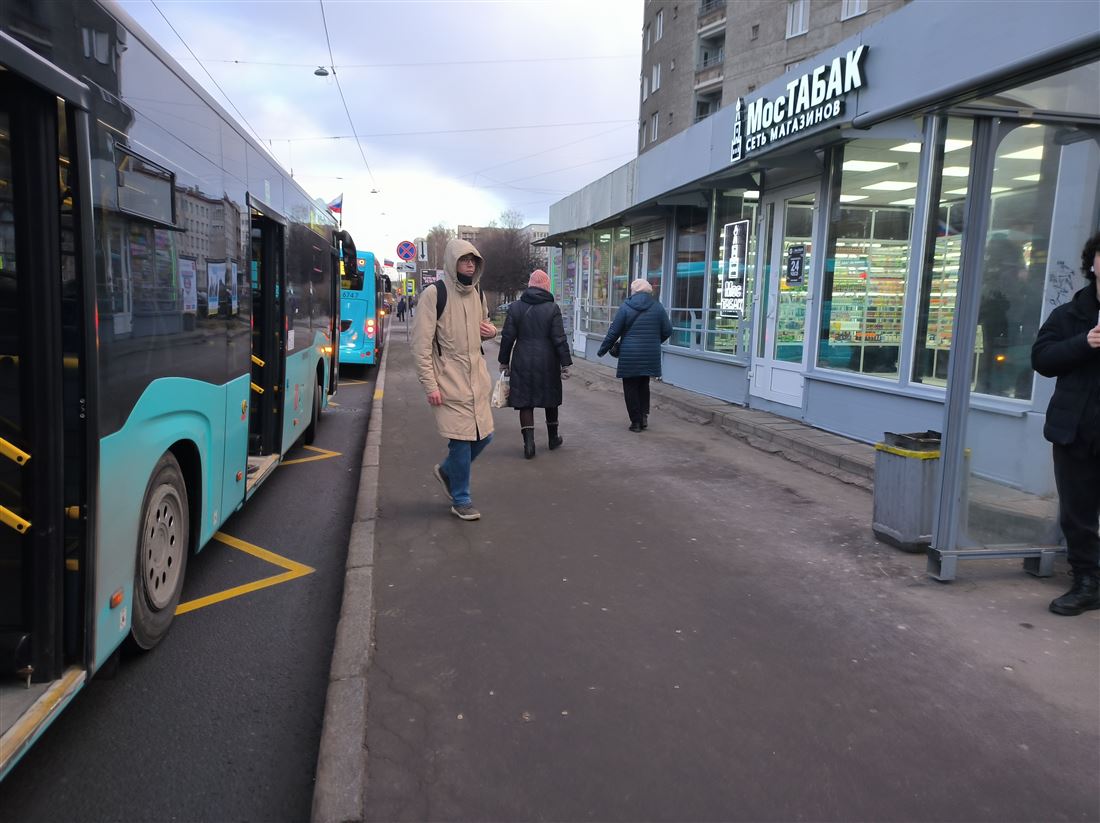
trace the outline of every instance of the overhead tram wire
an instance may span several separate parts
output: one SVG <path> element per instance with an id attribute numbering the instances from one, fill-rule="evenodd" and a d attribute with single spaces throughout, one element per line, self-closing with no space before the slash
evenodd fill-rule
<path id="1" fill-rule="evenodd" d="M 150 0 L 151 4 L 158 12 L 172 31 L 211 80 L 214 85 L 252 133 L 262 146 L 264 142 L 257 131 L 248 121 L 202 62 L 195 54 L 187 42 L 172 24 L 154 0 Z M 269 153 L 270 148 L 265 147 Z"/>
<path id="2" fill-rule="evenodd" d="M 275 137 L 266 139 L 281 142 L 299 142 L 356 139 L 363 137 L 380 137 L 417 136 L 447 134 L 474 133 L 534 129 L 556 128 L 595 125 L 620 124 L 615 128 L 619 128 L 628 123 L 637 123 L 636 119 L 595 121 L 564 123 L 523 125 L 453 129 L 435 129 L 420 131 L 376 133 L 361 135 L 328 135 L 309 137 L 295 137 L 287 138 Z"/>
<path id="3" fill-rule="evenodd" d="M 545 150 L 524 156 L 460 175 L 458 179 L 478 175 L 484 172 L 530 159 L 609 134 L 637 121 L 630 120 L 607 130 L 573 141 L 555 146 Z"/>
<path id="4" fill-rule="evenodd" d="M 566 57 L 526 58 L 510 58 L 491 60 L 475 60 L 387 63 L 347 64 L 338 67 L 344 69 L 375 68 L 408 68 L 495 64 L 516 63 L 537 63 L 592 60 L 638 59 L 637 53 L 629 55 L 613 55 Z M 216 58 L 206 61 L 232 64 L 295 68 L 313 68 L 315 64 L 256 61 L 220 58 Z"/>
<path id="5" fill-rule="evenodd" d="M 330 58 L 330 64 L 336 85 L 348 119 L 349 125 L 365 167 L 371 180 L 372 188 L 377 189 L 377 183 L 364 153 L 361 141 L 357 133 L 346 101 L 335 65 L 331 47 L 331 42 L 325 13 L 323 0 L 318 0 L 320 6 L 326 41 Z"/>

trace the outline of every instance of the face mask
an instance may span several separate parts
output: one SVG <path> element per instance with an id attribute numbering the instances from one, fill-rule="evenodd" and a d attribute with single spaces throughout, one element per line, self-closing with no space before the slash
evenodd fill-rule
<path id="1" fill-rule="evenodd" d="M 457 274 L 456 277 L 459 283 L 468 286 L 473 284 L 473 275 L 467 275 Z"/>

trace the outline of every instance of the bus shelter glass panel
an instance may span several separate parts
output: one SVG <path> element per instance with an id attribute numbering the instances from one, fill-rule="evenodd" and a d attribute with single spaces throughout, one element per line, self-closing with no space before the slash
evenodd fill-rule
<path id="1" fill-rule="evenodd" d="M 1031 353 L 1039 328 L 1055 307 L 1070 302 L 1078 291 L 1089 288 L 1080 269 L 1082 249 L 1098 228 L 1096 215 L 1100 213 L 1100 130 L 1055 124 L 1022 123 L 1001 128 L 989 201 L 990 217 L 985 243 L 977 335 L 977 357 L 967 421 L 968 475 L 960 538 L 984 546 L 1050 546 L 1059 543 L 1058 508 L 1051 444 L 1044 439 L 1043 428 L 1055 381 L 1031 370 Z"/>

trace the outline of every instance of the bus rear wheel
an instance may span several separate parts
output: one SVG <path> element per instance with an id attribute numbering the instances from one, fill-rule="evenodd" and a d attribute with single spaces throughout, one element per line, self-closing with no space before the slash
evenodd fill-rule
<path id="1" fill-rule="evenodd" d="M 155 467 L 146 490 L 141 513 L 131 632 L 132 644 L 143 651 L 156 646 L 167 633 L 180 598 L 189 549 L 189 514 L 187 490 L 178 461 L 171 453 L 165 453 Z"/>
<path id="2" fill-rule="evenodd" d="M 303 440 L 306 445 L 313 445 L 320 426 L 320 420 L 322 408 L 322 388 L 319 380 L 315 387 L 312 412 L 312 419 L 303 434 Z"/>

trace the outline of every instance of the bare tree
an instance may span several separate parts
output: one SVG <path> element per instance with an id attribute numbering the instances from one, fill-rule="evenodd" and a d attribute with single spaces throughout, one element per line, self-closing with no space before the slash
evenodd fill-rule
<path id="1" fill-rule="evenodd" d="M 511 301 L 525 288 L 531 272 L 539 266 L 532 248 L 519 230 L 522 225 L 522 215 L 514 211 L 507 211 L 502 214 L 499 222 L 484 230 L 479 236 L 478 249 L 485 262 L 485 268 L 481 282 L 483 290 L 493 293 L 504 301 Z"/>
<path id="2" fill-rule="evenodd" d="M 447 242 L 455 237 L 455 231 L 446 228 L 443 224 L 438 224 L 430 229 L 426 237 L 427 255 L 426 268 L 433 269 L 443 269 L 444 252 Z"/>

